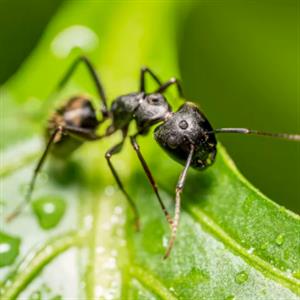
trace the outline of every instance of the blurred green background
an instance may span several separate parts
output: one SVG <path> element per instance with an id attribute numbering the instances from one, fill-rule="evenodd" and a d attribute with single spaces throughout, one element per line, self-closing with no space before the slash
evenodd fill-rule
<path id="1" fill-rule="evenodd" d="M 300 132 L 299 63 L 299 1 L 264 1 L 195 1 L 195 9 L 187 16 L 184 26 L 178 29 L 178 48 L 180 69 L 185 92 L 188 99 L 199 103 L 215 127 L 246 127 L 273 131 Z M 300 144 L 264 138 L 233 135 L 218 136 L 226 147 L 240 170 L 252 183 L 272 199 L 296 212 L 300 213 Z M 25 1 L 15 1 L 1 0 L 0 5 L 0 85 L 10 78 L 33 49 L 51 18 L 63 0 Z"/>

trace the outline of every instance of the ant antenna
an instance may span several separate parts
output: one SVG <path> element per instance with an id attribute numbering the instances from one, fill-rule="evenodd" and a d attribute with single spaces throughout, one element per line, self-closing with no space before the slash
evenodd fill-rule
<path id="1" fill-rule="evenodd" d="M 230 133 L 247 134 L 252 135 L 265 136 L 270 137 L 277 138 L 294 141 L 300 141 L 300 134 L 296 134 L 278 133 L 272 133 L 263 131 L 247 129 L 248 128 L 218 128 L 220 129 L 215 129 L 212 131 L 207 132 L 210 134 L 213 133 L 217 134 L 220 133 Z"/>

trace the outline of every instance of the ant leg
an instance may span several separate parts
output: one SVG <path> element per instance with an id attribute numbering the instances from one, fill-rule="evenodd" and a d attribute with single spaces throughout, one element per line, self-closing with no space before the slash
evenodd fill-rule
<path id="1" fill-rule="evenodd" d="M 145 84 L 145 76 L 147 72 L 156 82 L 157 82 L 160 87 L 162 84 L 159 78 L 154 74 L 152 70 L 145 66 L 141 68 L 140 77 L 140 92 L 145 92 L 146 87 Z"/>
<path id="2" fill-rule="evenodd" d="M 64 125 L 63 130 L 72 136 L 76 138 L 82 139 L 86 141 L 95 141 L 100 139 L 106 136 L 107 135 L 97 135 L 94 131 L 94 130 L 84 128 L 68 125 Z"/>
<path id="3" fill-rule="evenodd" d="M 147 164 L 141 153 L 140 148 L 136 140 L 138 133 L 130 137 L 131 143 L 143 167 L 144 171 L 146 174 L 153 190 L 156 195 L 161 207 L 168 222 L 172 227 L 173 221 L 164 204 L 159 194 L 157 185 Z"/>
<path id="4" fill-rule="evenodd" d="M 164 259 L 168 258 L 168 256 L 169 256 L 176 238 L 177 229 L 178 227 L 180 214 L 180 210 L 181 194 L 183 190 L 185 181 L 187 174 L 187 172 L 190 166 L 194 151 L 194 146 L 195 145 L 191 144 L 191 149 L 184 168 L 179 178 L 178 182 L 176 186 L 176 192 L 175 211 L 174 220 L 172 226 L 171 238 L 170 238 L 169 242 L 168 247 L 164 256 Z"/>
<path id="5" fill-rule="evenodd" d="M 179 96 L 182 97 L 183 97 L 183 90 L 180 81 L 176 78 L 173 77 L 165 83 L 160 86 L 155 92 L 156 93 L 163 93 L 166 89 L 170 87 L 170 86 L 175 84 L 177 88 Z"/>
<path id="6" fill-rule="evenodd" d="M 131 207 L 135 217 L 135 225 L 137 230 L 141 229 L 140 228 L 139 214 L 136 206 L 134 202 L 124 188 L 124 187 L 116 171 L 111 162 L 111 157 L 115 154 L 119 153 L 122 149 L 127 133 L 127 129 L 125 133 L 123 130 L 123 138 L 121 142 L 114 146 L 106 152 L 105 157 L 109 166 L 110 169 L 118 185 L 118 186 L 126 198 L 128 202 Z"/>
<path id="7" fill-rule="evenodd" d="M 9 222 L 11 221 L 20 214 L 26 205 L 30 202 L 32 193 L 33 192 L 37 176 L 41 169 L 50 150 L 51 146 L 55 140 L 57 136 L 57 135 L 62 133 L 64 128 L 62 126 L 58 126 L 54 131 L 50 137 L 45 149 L 36 167 L 35 167 L 33 175 L 30 182 L 29 188 L 26 194 L 25 201 L 19 204 L 12 213 L 8 216 L 7 215 L 6 221 Z"/>
<path id="8" fill-rule="evenodd" d="M 60 91 L 67 83 L 80 63 L 82 62 L 87 68 L 92 79 L 95 84 L 96 88 L 102 102 L 102 106 L 101 111 L 104 119 L 108 118 L 109 114 L 107 105 L 107 101 L 104 89 L 102 85 L 98 74 L 97 73 L 95 68 L 87 57 L 83 56 L 79 56 L 73 63 L 69 68 L 66 73 L 60 81 L 54 91 L 54 93 L 56 93 Z"/>

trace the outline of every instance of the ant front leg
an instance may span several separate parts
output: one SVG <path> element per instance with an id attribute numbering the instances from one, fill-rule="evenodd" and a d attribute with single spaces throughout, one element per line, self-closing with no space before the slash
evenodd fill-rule
<path id="1" fill-rule="evenodd" d="M 147 164 L 141 153 L 140 148 L 136 140 L 136 138 L 139 133 L 136 134 L 130 137 L 131 143 L 141 163 L 145 173 L 157 198 L 165 216 L 170 226 L 172 226 L 173 222 L 173 221 L 164 204 L 159 194 L 157 185 Z"/>
<path id="2" fill-rule="evenodd" d="M 112 163 L 111 162 L 111 157 L 121 151 L 123 147 L 125 139 L 127 135 L 127 129 L 126 129 L 124 130 L 123 131 L 123 136 L 122 141 L 114 146 L 106 152 L 105 157 L 107 161 L 109 167 L 118 185 L 118 186 L 124 195 L 133 211 L 135 218 L 135 225 L 137 230 L 141 229 L 140 228 L 140 220 L 138 211 L 136 206 L 134 202 L 126 191 L 121 181 L 119 176 Z"/>
<path id="3" fill-rule="evenodd" d="M 179 96 L 181 97 L 185 96 L 183 94 L 183 90 L 180 81 L 176 78 L 174 77 L 172 78 L 160 86 L 155 92 L 156 93 L 163 93 L 171 86 L 175 84 L 177 88 Z"/>
<path id="4" fill-rule="evenodd" d="M 187 174 L 187 172 L 190 166 L 194 152 L 195 147 L 192 143 L 191 146 L 189 154 L 184 168 L 179 178 L 178 182 L 176 186 L 176 191 L 175 208 L 174 221 L 172 225 L 172 228 L 171 237 L 169 241 L 168 247 L 164 256 L 164 259 L 168 258 L 173 247 L 176 237 L 177 230 L 179 222 L 180 214 L 181 194 L 183 190 Z"/>
<path id="5" fill-rule="evenodd" d="M 145 83 L 145 76 L 147 73 L 156 81 L 159 86 L 163 85 L 162 84 L 159 78 L 154 74 L 152 70 L 145 66 L 141 68 L 140 77 L 140 92 L 145 92 L 146 88 Z"/>
<path id="6" fill-rule="evenodd" d="M 20 214 L 26 205 L 30 202 L 32 193 L 33 192 L 36 181 L 37 176 L 39 173 L 48 155 L 52 145 L 54 142 L 57 136 L 63 132 L 63 128 L 62 126 L 58 126 L 51 135 L 44 151 L 35 169 L 32 177 L 25 197 L 25 201 L 21 202 L 9 216 L 7 216 L 6 221 L 9 222 L 11 221 Z"/>
<path id="7" fill-rule="evenodd" d="M 56 93 L 63 89 L 76 70 L 80 63 L 83 63 L 87 68 L 92 79 L 95 84 L 98 94 L 102 102 L 102 106 L 101 110 L 103 117 L 103 119 L 107 119 L 109 116 L 109 112 L 105 92 L 98 74 L 97 73 L 95 68 L 87 57 L 83 56 L 80 56 L 74 61 L 65 74 L 59 82 L 55 90 L 54 89 L 54 93 Z"/>

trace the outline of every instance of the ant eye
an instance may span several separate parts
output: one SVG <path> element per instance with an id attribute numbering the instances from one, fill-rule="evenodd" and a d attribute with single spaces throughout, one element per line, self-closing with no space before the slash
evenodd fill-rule
<path id="1" fill-rule="evenodd" d="M 159 98 L 152 98 L 151 101 L 154 105 L 155 104 L 159 103 Z"/>

